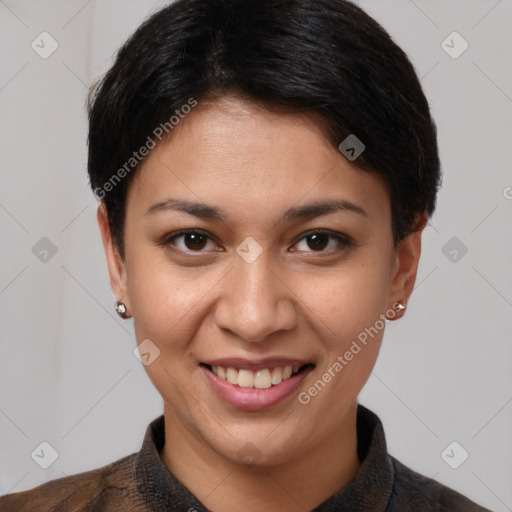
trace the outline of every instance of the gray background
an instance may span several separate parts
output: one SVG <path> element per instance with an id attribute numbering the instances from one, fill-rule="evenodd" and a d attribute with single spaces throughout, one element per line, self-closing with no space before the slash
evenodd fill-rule
<path id="1" fill-rule="evenodd" d="M 162 402 L 133 353 L 135 342 L 131 322 L 123 322 L 116 316 L 95 215 L 96 202 L 87 186 L 85 98 L 89 84 L 110 66 L 113 52 L 148 14 L 164 3 L 160 1 L 82 0 L 0 0 L 0 144 L 2 164 L 0 176 L 0 341 L 0 494 L 24 490 L 49 480 L 98 467 L 138 450 L 148 423 L 162 412 Z M 422 81 L 437 123 L 444 175 L 437 211 L 424 233 L 422 254 L 416 287 L 404 319 L 388 324 L 380 359 L 359 400 L 379 414 L 385 426 L 390 452 L 407 465 L 450 486 L 495 511 L 512 511 L 512 371 L 512 270 L 512 174 L 511 170 L 512 124 L 512 0 L 365 0 L 358 3 L 379 21 L 410 56 Z M 48 59 L 41 58 L 30 46 L 43 30 L 49 32 L 60 46 Z M 440 454 L 455 440 L 470 454 L 458 469 L 451 469 Z M 454 60 L 440 45 L 455 30 L 470 44 L 468 50 Z M 55 448 L 59 456 L 48 469 L 42 469 L 31 456 L 44 440 Z M 452 463 L 460 460 L 460 448 L 448 453 Z M 48 245 L 43 236 L 51 240 L 58 252 L 42 252 Z M 453 51 L 461 48 L 459 40 L 447 40 Z"/>

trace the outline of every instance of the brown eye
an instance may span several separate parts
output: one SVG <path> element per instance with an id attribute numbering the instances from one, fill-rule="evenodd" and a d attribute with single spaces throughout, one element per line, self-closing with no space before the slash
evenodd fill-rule
<path id="1" fill-rule="evenodd" d="M 328 245 L 329 239 L 329 235 L 327 235 L 323 233 L 317 233 L 315 234 L 307 236 L 309 247 L 316 251 L 317 250 L 322 250 Z"/>
<path id="2" fill-rule="evenodd" d="M 186 247 L 191 250 L 200 250 L 205 247 L 206 242 L 206 238 L 203 234 L 193 233 L 189 233 L 182 235 L 184 236 L 183 240 Z"/>
<path id="3" fill-rule="evenodd" d="M 209 236 L 201 232 L 193 230 L 183 231 L 166 238 L 163 243 L 165 245 L 174 245 L 179 250 L 185 252 L 208 252 L 203 250 L 211 240 Z"/>
<path id="4" fill-rule="evenodd" d="M 301 238 L 301 239 L 297 245 L 305 241 L 306 248 L 302 249 L 303 250 L 311 252 L 329 252 L 343 249 L 352 245 L 352 242 L 348 238 L 343 235 L 323 230 L 319 230 L 307 233 Z M 329 242 L 333 239 L 334 243 Z"/>

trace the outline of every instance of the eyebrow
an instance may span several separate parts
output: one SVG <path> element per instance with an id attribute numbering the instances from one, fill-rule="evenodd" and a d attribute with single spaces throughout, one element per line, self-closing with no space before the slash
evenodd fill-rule
<path id="1" fill-rule="evenodd" d="M 299 206 L 295 206 L 286 211 L 283 216 L 283 220 L 289 222 L 303 220 L 341 211 L 358 214 L 368 218 L 367 212 L 360 206 L 346 200 L 330 200 L 326 201 L 319 201 L 304 205 Z M 184 212 L 200 218 L 225 221 L 227 216 L 224 212 L 205 203 L 172 199 L 167 199 L 151 205 L 146 212 L 146 216 L 160 212 L 171 210 Z"/>

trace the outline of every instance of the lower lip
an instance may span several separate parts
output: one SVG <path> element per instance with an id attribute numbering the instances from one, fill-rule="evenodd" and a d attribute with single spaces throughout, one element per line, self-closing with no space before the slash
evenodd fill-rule
<path id="1" fill-rule="evenodd" d="M 262 410 L 274 406 L 283 401 L 295 392 L 299 387 L 305 378 L 315 367 L 308 367 L 300 372 L 276 385 L 266 389 L 245 388 L 234 385 L 219 377 L 207 368 L 201 365 L 200 368 L 206 376 L 214 389 L 227 403 L 239 409 L 253 411 Z"/>

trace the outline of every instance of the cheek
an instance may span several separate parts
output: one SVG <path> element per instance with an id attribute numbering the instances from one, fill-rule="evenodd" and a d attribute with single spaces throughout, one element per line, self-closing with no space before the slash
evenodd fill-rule
<path id="1" fill-rule="evenodd" d="M 128 291 L 137 340 L 148 338 L 154 341 L 163 350 L 177 350 L 193 337 L 201 321 L 200 317 L 210 294 L 222 275 L 217 271 L 213 272 L 196 268 L 180 269 L 171 266 L 168 262 L 157 261 L 147 256 L 133 261 L 128 274 Z M 174 341 L 170 345 L 169 340 Z"/>
<path id="2" fill-rule="evenodd" d="M 371 263 L 348 265 L 319 276 L 304 277 L 304 275 L 298 276 L 295 284 L 294 290 L 306 307 L 305 311 L 310 311 L 315 314 L 310 318 L 317 318 L 316 323 L 327 336 L 323 338 L 334 348 L 341 348 L 354 337 L 366 328 L 374 325 L 382 313 L 386 310 L 389 290 L 389 281 L 385 266 L 376 262 Z"/>
<path id="3" fill-rule="evenodd" d="M 315 314 L 310 316 L 316 327 L 316 332 L 325 356 L 321 362 L 321 372 L 317 376 L 317 380 L 310 382 L 301 399 L 301 404 L 308 404 L 303 413 L 315 413 L 324 418 L 335 418 L 356 399 L 369 377 L 377 360 L 386 324 L 381 316 L 385 312 L 388 289 L 384 275 L 373 266 L 349 272 L 338 272 L 336 277 L 324 282 L 315 280 L 321 286 L 309 287 L 314 293 L 309 292 L 306 304 Z"/>

